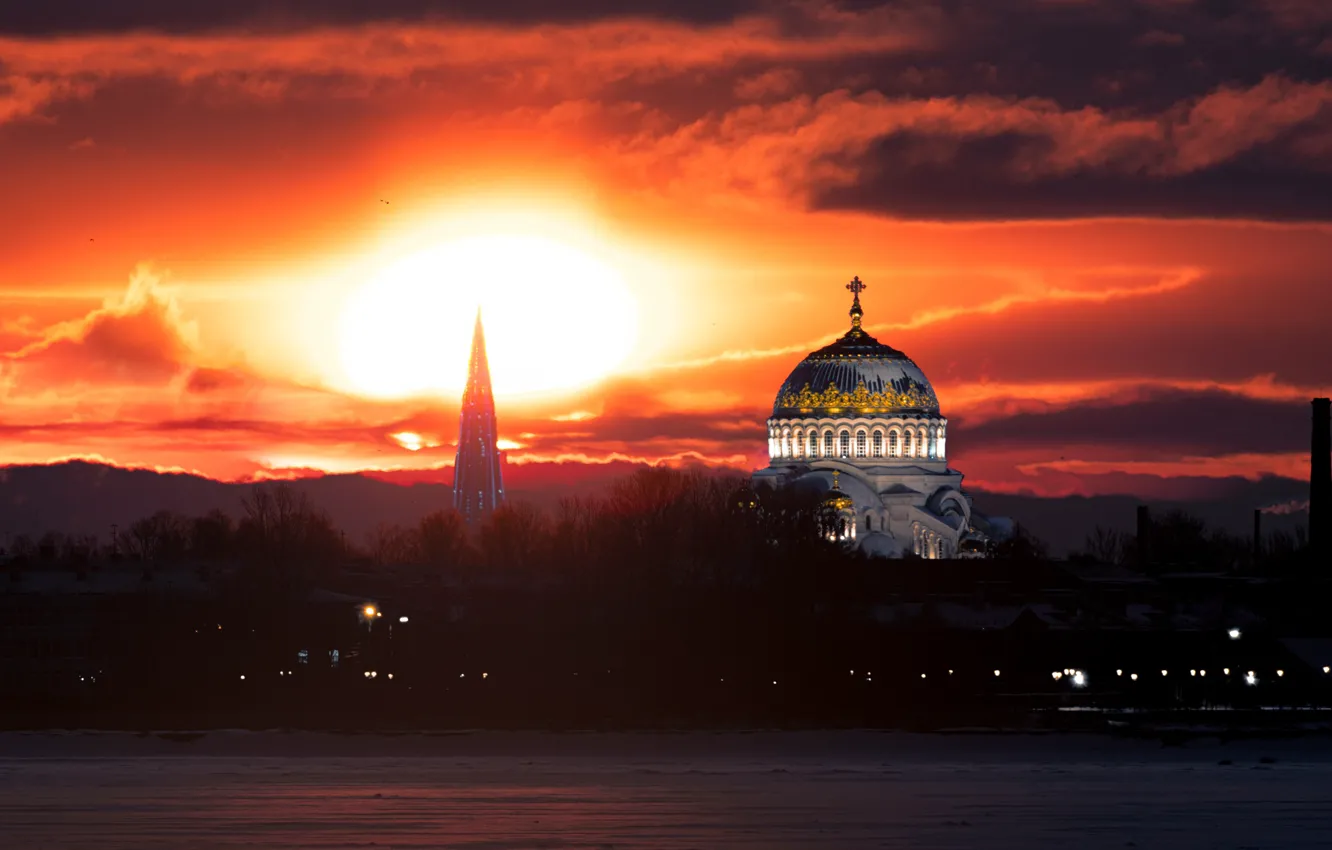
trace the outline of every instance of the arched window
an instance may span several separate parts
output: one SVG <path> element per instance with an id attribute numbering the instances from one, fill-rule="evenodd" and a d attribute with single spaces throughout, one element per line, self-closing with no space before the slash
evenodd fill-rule
<path id="1" fill-rule="evenodd" d="M 860 429 L 855 436 L 855 456 L 858 458 L 863 458 L 867 456 L 867 442 L 868 436 L 866 431 Z"/>
<path id="2" fill-rule="evenodd" d="M 914 456 L 913 432 L 909 429 L 904 432 L 903 439 L 903 456 L 909 458 Z"/>
<path id="3" fill-rule="evenodd" d="M 811 429 L 808 433 L 807 438 L 807 457 L 812 458 L 817 457 L 818 449 L 818 436 L 815 430 Z"/>
<path id="4" fill-rule="evenodd" d="M 834 457 L 834 435 L 832 431 L 827 431 L 824 435 L 824 446 L 823 457 Z"/>
<path id="5" fill-rule="evenodd" d="M 866 513 L 865 520 L 866 529 L 869 533 L 873 531 L 873 520 L 872 515 Z"/>
<path id="6" fill-rule="evenodd" d="M 850 431 L 844 430 L 838 434 L 838 457 L 845 458 L 850 457 L 851 443 Z"/>
<path id="7" fill-rule="evenodd" d="M 871 443 L 871 456 L 877 458 L 883 457 L 883 433 L 877 430 L 873 432 Z"/>
<path id="8" fill-rule="evenodd" d="M 797 458 L 801 456 L 803 447 L 803 441 L 800 429 L 797 428 L 792 431 L 791 444 L 792 457 Z"/>
<path id="9" fill-rule="evenodd" d="M 790 457 L 790 433 L 789 429 L 783 429 L 780 442 L 780 450 L 782 458 Z"/>
<path id="10" fill-rule="evenodd" d="M 890 457 L 900 457 L 900 450 L 899 435 L 898 431 L 894 430 L 888 434 L 888 452 Z"/>

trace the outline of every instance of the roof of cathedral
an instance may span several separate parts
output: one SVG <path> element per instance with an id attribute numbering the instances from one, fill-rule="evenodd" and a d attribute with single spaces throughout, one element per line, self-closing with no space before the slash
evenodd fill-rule
<path id="1" fill-rule="evenodd" d="M 921 369 L 904 353 L 878 341 L 861 327 L 862 311 L 858 294 L 867 287 L 856 277 L 848 286 L 854 297 L 850 312 L 852 327 L 846 334 L 831 344 L 813 352 L 798 364 L 781 387 L 774 404 L 774 416 L 799 416 L 814 413 L 840 414 L 845 413 L 876 415 L 904 413 L 939 413 L 939 405 L 933 389 Z"/>

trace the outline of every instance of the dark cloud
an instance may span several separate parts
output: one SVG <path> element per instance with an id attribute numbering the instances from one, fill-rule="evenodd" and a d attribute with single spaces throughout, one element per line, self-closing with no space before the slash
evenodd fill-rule
<path id="1" fill-rule="evenodd" d="M 571 0 L 553 4 L 542 0 L 498 0 L 462 2 L 443 0 L 196 0 L 187 3 L 176 0 L 61 0 L 39 4 L 24 0 L 5 0 L 0 5 L 0 32 L 19 35 L 40 35 L 137 30 L 185 32 L 240 28 L 271 30 L 285 30 L 311 26 L 419 20 L 432 18 L 510 22 L 571 22 L 611 17 L 653 17 L 700 21 L 724 21 L 758 4 L 736 0 Z"/>
<path id="2" fill-rule="evenodd" d="M 952 425 L 965 434 L 966 444 L 976 451 L 1015 446 L 1046 448 L 1053 446 L 1094 447 L 1110 450 L 1137 448 L 1147 457 L 1296 453 L 1308 449 L 1310 432 L 1310 410 L 1307 404 L 1253 398 L 1225 392 L 1152 389 L 1132 398 L 1103 402 L 1090 402 L 1044 412 L 1026 412 L 969 425 L 964 417 L 954 417 Z"/>
<path id="3" fill-rule="evenodd" d="M 1332 213 L 1332 172 L 1312 167 L 1302 157 L 1292 156 L 1291 147 L 1303 134 L 1294 133 L 1231 159 L 1188 173 L 1157 173 L 1113 162 L 1066 171 L 1032 175 L 1028 164 L 1055 154 L 1057 143 L 1050 136 L 1010 131 L 967 138 L 903 131 L 879 138 L 855 164 L 862 174 L 855 184 L 816 190 L 813 203 L 816 208 L 869 210 L 912 219 L 941 220 L 1003 219 L 1008 220 L 1092 217 L 1260 218 L 1270 220 L 1326 220 Z M 1332 143 L 1322 155 L 1332 155 Z"/>

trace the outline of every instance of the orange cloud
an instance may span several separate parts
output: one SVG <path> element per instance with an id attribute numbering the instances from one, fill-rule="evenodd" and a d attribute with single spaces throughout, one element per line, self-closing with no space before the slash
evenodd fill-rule
<path id="1" fill-rule="evenodd" d="M 262 99 L 288 94 L 314 78 L 325 78 L 321 92 L 365 97 L 374 93 L 373 81 L 409 81 L 445 71 L 490 72 L 500 77 L 486 81 L 526 90 L 555 89 L 565 98 L 606 86 L 631 75 L 652 76 L 733 65 L 749 60 L 792 61 L 889 53 L 924 45 L 927 35 L 908 13 L 849 15 L 811 35 L 789 35 L 772 19 L 755 15 L 712 26 L 622 19 L 563 25 L 506 26 L 455 22 L 432 24 L 369 24 L 351 27 L 326 27 L 293 33 L 178 35 L 154 34 L 68 36 L 55 38 L 0 38 L 12 103 L 0 99 L 0 121 L 33 114 L 45 101 L 89 93 L 98 82 L 129 77 L 169 78 L 186 85 L 202 81 L 222 82 L 240 94 Z"/>
<path id="2" fill-rule="evenodd" d="M 191 365 L 198 353 L 197 328 L 182 318 L 176 302 L 160 288 L 159 280 L 144 266 L 135 271 L 126 293 L 77 320 L 65 322 L 46 329 L 39 339 L 15 351 L 1 355 L 10 389 L 86 382 L 159 383 L 169 380 Z"/>

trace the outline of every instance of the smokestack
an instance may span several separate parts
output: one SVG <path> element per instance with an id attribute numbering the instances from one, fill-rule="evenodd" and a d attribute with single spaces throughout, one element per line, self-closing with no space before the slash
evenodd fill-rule
<path id="1" fill-rule="evenodd" d="M 1332 468 L 1332 401 L 1328 398 L 1316 398 L 1312 400 L 1313 418 L 1313 428 L 1311 438 L 1311 464 L 1309 518 L 1309 539 L 1311 548 L 1316 555 L 1327 555 L 1329 548 L 1329 510 L 1332 506 Z"/>
<path id="2" fill-rule="evenodd" d="M 1259 560 L 1262 555 L 1262 509 L 1255 509 L 1253 513 L 1253 557 L 1255 561 Z"/>
<path id="3" fill-rule="evenodd" d="M 1150 537 L 1151 521 L 1148 507 L 1140 504 L 1137 508 L 1136 527 L 1136 550 L 1138 566 L 1145 569 L 1150 562 Z"/>

